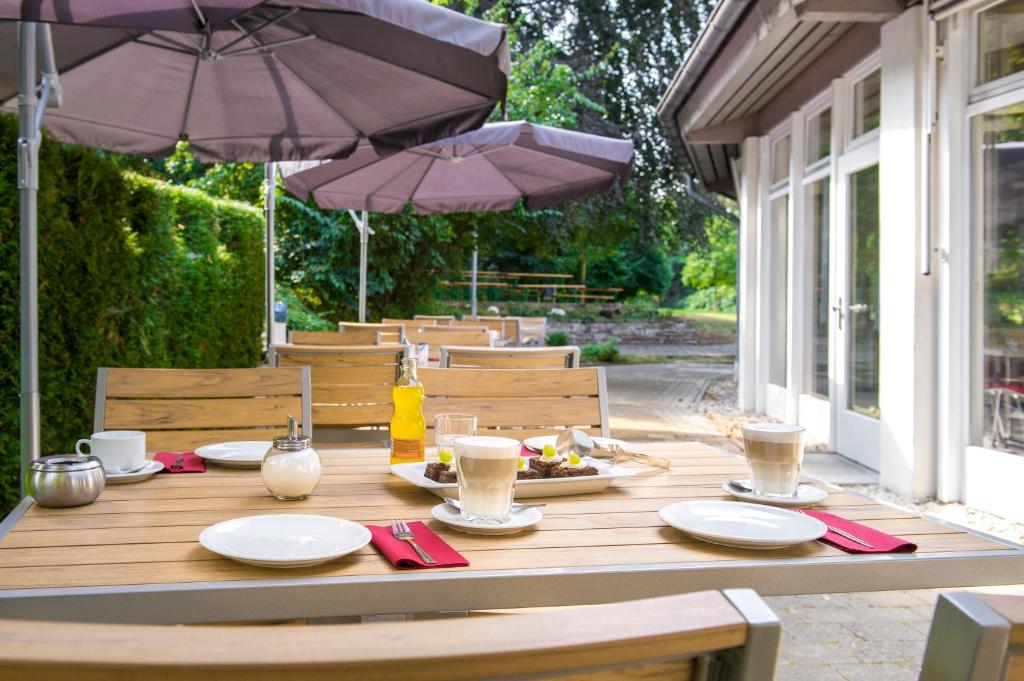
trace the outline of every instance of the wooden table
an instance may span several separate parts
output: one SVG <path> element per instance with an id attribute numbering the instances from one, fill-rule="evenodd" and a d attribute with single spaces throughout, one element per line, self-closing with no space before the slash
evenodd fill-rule
<path id="1" fill-rule="evenodd" d="M 322 450 L 326 472 L 315 496 L 301 502 L 278 502 L 265 493 L 258 471 L 211 468 L 204 474 L 159 475 L 143 483 L 108 487 L 95 504 L 73 509 L 45 509 L 24 502 L 0 527 L 0 617 L 147 622 L 189 622 L 398 613 L 594 603 L 712 588 L 751 587 L 766 595 L 986 585 L 1020 582 L 1024 573 L 1024 548 L 973 534 L 834 490 L 823 507 L 843 516 L 910 539 L 920 545 L 917 554 L 850 555 L 815 541 L 775 551 L 738 550 L 702 543 L 662 523 L 655 512 L 666 504 L 683 499 L 729 499 L 719 488 L 723 479 L 744 473 L 744 461 L 698 443 L 663 443 L 642 448 L 674 459 L 673 469 L 667 473 L 638 468 L 638 476 L 619 481 L 604 493 L 550 499 L 538 529 L 507 537 L 479 537 L 456 533 L 432 520 L 429 524 L 472 563 L 468 568 L 401 571 L 393 568 L 371 546 L 338 561 L 313 568 L 277 570 L 242 565 L 206 551 L 196 541 L 199 531 L 212 523 L 244 515 L 273 512 L 325 514 L 367 523 L 384 523 L 394 517 L 425 520 L 439 499 L 388 474 L 385 450 Z"/>

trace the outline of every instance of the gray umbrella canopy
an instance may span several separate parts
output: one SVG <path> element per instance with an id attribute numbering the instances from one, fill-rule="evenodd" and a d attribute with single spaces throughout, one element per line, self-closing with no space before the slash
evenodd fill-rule
<path id="1" fill-rule="evenodd" d="M 480 127 L 506 91 L 509 56 L 504 26 L 481 21 L 420 0 L 196 0 L 159 0 L 49 1 L 0 0 L 0 45 L 16 45 L 16 19 L 52 22 L 52 38 L 64 99 L 60 109 L 48 110 L 41 123 L 59 140 L 122 152 L 149 155 L 169 155 L 179 139 L 187 139 L 201 161 L 257 161 L 345 157 L 365 142 L 382 154 Z M 10 112 L 17 107 L 16 59 L 0 63 L 0 100 Z"/>
<path id="2" fill-rule="evenodd" d="M 633 164 L 633 142 L 518 121 L 488 124 L 477 130 L 382 157 L 369 145 L 363 145 L 345 160 L 280 164 L 286 188 L 305 200 L 311 193 L 320 207 L 390 213 L 400 212 L 408 202 L 418 214 L 509 210 L 523 199 L 532 210 L 604 192 L 626 177 Z"/>

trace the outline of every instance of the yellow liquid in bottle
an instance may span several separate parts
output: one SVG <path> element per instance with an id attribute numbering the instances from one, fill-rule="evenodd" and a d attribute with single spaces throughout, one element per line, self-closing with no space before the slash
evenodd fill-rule
<path id="1" fill-rule="evenodd" d="M 393 387 L 394 414 L 390 422 L 390 433 L 392 440 L 390 464 L 417 462 L 424 461 L 426 428 L 422 410 L 424 391 L 422 385 L 416 383 L 412 385 L 397 385 Z"/>

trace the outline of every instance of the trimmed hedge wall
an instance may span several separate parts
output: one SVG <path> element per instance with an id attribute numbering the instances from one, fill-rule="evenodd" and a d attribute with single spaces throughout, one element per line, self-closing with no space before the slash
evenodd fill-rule
<path id="1" fill-rule="evenodd" d="M 120 172 L 112 160 L 97 151 L 44 140 L 40 153 L 39 230 L 40 376 L 43 454 L 70 452 L 76 440 L 91 433 L 96 369 L 101 366 L 167 367 L 254 367 L 260 360 L 264 297 L 263 219 L 259 210 L 245 204 L 214 199 L 200 192 Z M 0 124 L 0 222 L 0 517 L 18 500 L 19 442 L 19 213 L 16 183 L 16 119 L 3 115 Z"/>

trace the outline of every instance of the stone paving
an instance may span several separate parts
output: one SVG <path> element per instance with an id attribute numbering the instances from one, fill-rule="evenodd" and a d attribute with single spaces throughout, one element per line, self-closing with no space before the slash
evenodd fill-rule
<path id="1" fill-rule="evenodd" d="M 780 619 L 784 630 L 776 681 L 917 681 L 938 590 L 901 591 L 784 596 L 765 599 Z M 612 365 L 606 368 L 613 435 L 629 440 L 697 440 L 732 451 L 739 451 L 733 441 L 722 435 L 714 420 L 705 415 L 706 403 L 701 401 L 715 383 L 733 375 L 733 364 L 681 362 L 664 364 Z M 1024 586 L 990 587 L 983 590 L 1024 594 Z"/>

